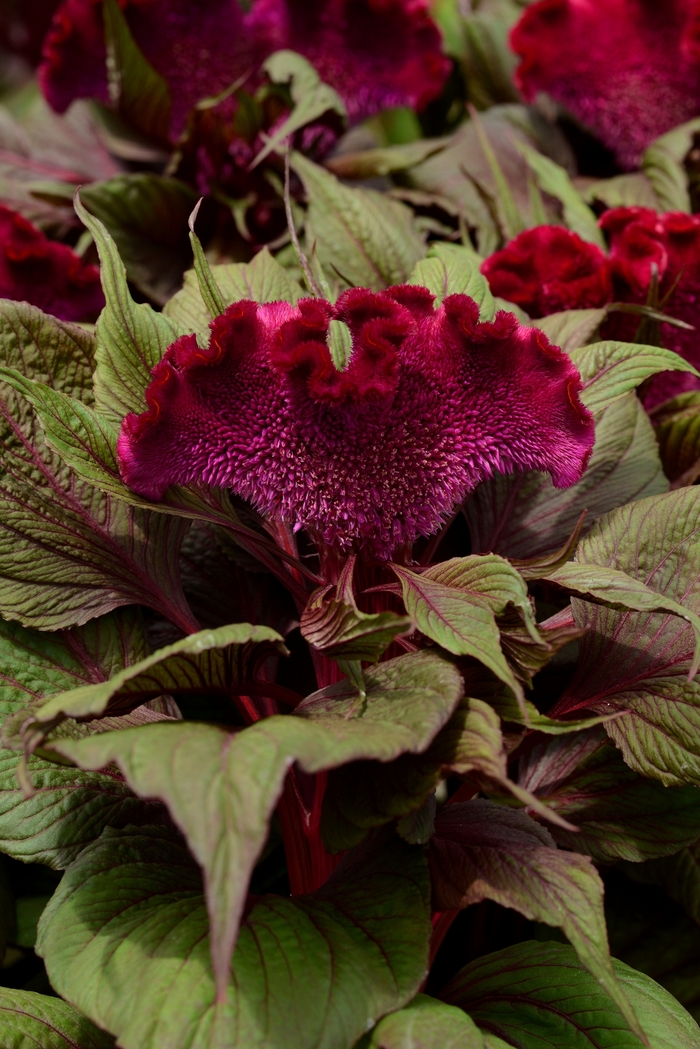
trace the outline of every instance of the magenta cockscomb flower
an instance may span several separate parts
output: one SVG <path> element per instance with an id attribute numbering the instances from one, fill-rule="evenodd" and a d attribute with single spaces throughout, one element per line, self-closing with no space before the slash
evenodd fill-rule
<path id="1" fill-rule="evenodd" d="M 104 305 L 104 300 L 98 267 L 88 264 L 68 246 L 51 241 L 38 229 L 20 215 L 4 206 L 0 206 L 0 297 L 28 302 L 63 320 L 72 321 L 94 321 Z"/>
<path id="2" fill-rule="evenodd" d="M 246 73 L 255 74 L 262 60 L 275 50 L 289 47 L 302 53 L 318 66 L 320 73 L 342 96 L 352 118 L 360 119 L 383 108 L 400 105 L 421 106 L 438 94 L 451 67 L 442 52 L 440 33 L 428 13 L 427 0 L 255 0 L 246 13 L 238 0 L 127 0 L 121 5 L 137 44 L 170 87 L 173 104 L 171 132 L 175 137 L 182 131 L 188 111 L 202 98 L 218 94 Z M 108 101 L 101 0 L 62 0 L 45 41 L 39 77 L 46 98 L 60 113 L 78 96 Z"/>
<path id="3" fill-rule="evenodd" d="M 125 418 L 118 445 L 122 473 L 129 486 L 150 499 L 160 499 L 170 484 L 199 482 L 230 488 L 266 515 L 307 530 L 318 541 L 344 549 L 363 546 L 386 557 L 398 546 L 435 531 L 448 513 L 483 479 L 493 473 L 535 468 L 548 471 L 559 488 L 576 482 L 585 467 L 594 441 L 593 419 L 579 401 L 580 378 L 569 359 L 536 329 L 520 326 L 513 315 L 500 311 L 492 323 L 480 323 L 477 304 L 465 295 L 450 295 L 437 310 L 428 289 L 401 285 L 379 293 L 359 288 L 345 292 L 335 305 L 316 298 L 298 304 L 237 302 L 212 323 L 209 348 L 200 349 L 194 336 L 183 336 L 166 351 L 146 392 L 147 412 Z M 352 353 L 346 370 L 335 369 L 326 341 L 331 320 L 346 323 L 352 336 Z"/>
<path id="4" fill-rule="evenodd" d="M 644 149 L 655 137 L 700 113 L 700 5 L 697 0 L 666 0 L 662 4 L 647 0 L 542 0 L 529 6 L 511 33 L 511 47 L 522 59 L 515 79 L 528 100 L 538 91 L 546 91 L 596 134 L 625 168 L 635 168 Z"/>

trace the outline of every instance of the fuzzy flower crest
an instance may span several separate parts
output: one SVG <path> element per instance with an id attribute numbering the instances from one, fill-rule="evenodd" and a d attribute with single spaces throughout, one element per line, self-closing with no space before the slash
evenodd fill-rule
<path id="1" fill-rule="evenodd" d="M 594 441 L 593 419 L 579 401 L 580 378 L 570 360 L 537 329 L 520 326 L 513 315 L 500 311 L 492 323 L 479 323 L 478 305 L 465 295 L 450 295 L 437 310 L 427 288 L 400 285 L 378 293 L 359 288 L 345 292 L 335 305 L 316 299 L 260 305 L 249 301 L 236 302 L 212 322 L 208 348 L 200 349 L 194 336 L 182 336 L 166 351 L 146 392 L 147 412 L 124 419 L 118 447 L 122 475 L 133 489 L 152 499 L 161 498 L 169 484 L 198 482 L 231 488 L 265 514 L 308 529 L 317 540 L 346 549 L 364 545 L 380 556 L 388 556 L 397 546 L 433 532 L 479 482 L 496 471 L 547 469 L 558 487 L 576 482 L 585 467 Z M 352 355 L 345 371 L 335 369 L 327 343 L 330 320 L 346 323 L 352 336 Z"/>

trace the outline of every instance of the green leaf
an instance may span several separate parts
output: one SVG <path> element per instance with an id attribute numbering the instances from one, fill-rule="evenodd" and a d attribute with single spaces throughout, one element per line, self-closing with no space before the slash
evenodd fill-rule
<path id="1" fill-rule="evenodd" d="M 540 189 L 558 199 L 562 203 L 565 224 L 571 230 L 576 233 L 583 239 L 598 246 L 601 250 L 606 251 L 606 244 L 594 213 L 588 206 L 579 192 L 574 186 L 566 170 L 549 158 L 524 144 L 519 144 L 519 148 L 534 174 Z"/>
<path id="2" fill-rule="evenodd" d="M 102 222 L 113 239 L 125 267 L 128 279 L 155 302 L 162 306 L 181 285 L 184 271 L 191 262 L 191 252 L 187 235 L 187 219 L 196 201 L 195 193 L 183 182 L 151 173 L 120 174 L 105 181 L 94 182 L 80 189 L 82 203 L 94 217 Z"/>
<path id="3" fill-rule="evenodd" d="M 575 853 L 560 852 L 548 832 L 528 816 L 485 800 L 445 805 L 435 822 L 435 833 L 430 843 L 431 875 L 435 904 L 438 910 L 462 909 L 486 899 L 517 910 L 527 918 L 561 928 L 574 947 L 580 960 L 609 994 L 633 1030 L 640 1033 L 635 1014 L 615 977 L 609 954 L 603 906 L 603 884 L 590 859 Z"/>
<path id="4" fill-rule="evenodd" d="M 546 317 L 534 320 L 532 324 L 544 331 L 551 342 L 559 346 L 566 352 L 571 354 L 574 350 L 586 345 L 605 319 L 608 313 L 607 306 L 595 309 L 570 310 L 552 314 Z"/>
<path id="5" fill-rule="evenodd" d="M 656 435 L 665 472 L 669 479 L 676 482 L 675 487 L 695 483 L 700 475 L 700 391 L 692 391 L 681 395 L 657 407 L 652 414 Z"/>
<path id="6" fill-rule="evenodd" d="M 696 841 L 700 834 L 700 792 L 694 787 L 664 787 L 656 781 L 640 777 L 624 763 L 619 753 L 608 741 L 604 730 L 597 728 L 586 732 L 545 740 L 532 748 L 519 762 L 518 783 L 536 795 L 542 802 L 577 826 L 579 832 L 572 834 L 555 825 L 551 833 L 560 845 L 592 856 L 595 860 L 610 863 L 622 859 L 636 863 L 673 852 Z M 674 858 L 657 862 L 674 864 Z"/>
<path id="7" fill-rule="evenodd" d="M 389 611 L 372 614 L 362 613 L 357 606 L 352 589 L 352 574 L 355 560 L 352 556 L 341 574 L 337 585 L 320 588 L 312 594 L 301 616 L 301 633 L 312 646 L 331 659 L 376 662 L 395 638 L 412 630 L 413 622 L 409 616 L 401 616 Z"/>
<path id="8" fill-rule="evenodd" d="M 492 13 L 472 12 L 462 21 L 465 45 L 463 65 L 468 87 L 468 96 L 478 109 L 486 109 L 495 104 L 520 101 L 513 77 L 517 61 L 508 44 L 508 31 L 517 16 L 517 8 L 502 7 Z"/>
<path id="9" fill-rule="evenodd" d="M 171 99 L 168 84 L 152 67 L 134 40 L 127 22 L 116 0 L 103 0 L 103 7 L 107 53 L 107 67 L 110 99 L 121 116 L 135 129 L 147 136 L 167 142 L 169 132 L 171 109 Z"/>
<path id="10" fill-rule="evenodd" d="M 691 202 L 688 187 L 688 178 L 683 162 L 692 146 L 694 134 L 700 129 L 700 119 L 696 118 L 673 129 L 658 138 L 647 147 L 642 158 L 642 169 L 649 180 L 658 199 L 658 211 L 680 211 L 691 213 Z"/>
<path id="11" fill-rule="evenodd" d="M 495 304 L 486 279 L 480 272 L 481 258 L 474 252 L 465 247 L 444 242 L 435 242 L 430 248 L 426 259 L 419 261 L 407 283 L 425 286 L 436 296 L 436 306 L 440 306 L 446 297 L 453 294 L 465 294 L 475 300 L 480 308 L 480 321 L 492 321 L 495 311 Z"/>
<path id="12" fill-rule="evenodd" d="M 41 921 L 38 946 L 54 987 L 100 1025 L 114 1032 L 125 1049 L 248 1049 L 308 1049 L 348 1049 L 381 1015 L 401 1007 L 414 996 L 425 974 L 429 931 L 429 889 L 424 852 L 395 839 L 374 853 L 347 857 L 336 873 L 313 895 L 291 898 L 267 896 L 254 903 L 243 921 L 230 980 L 219 997 L 210 971 L 206 913 L 199 874 L 179 840 L 160 828 L 107 833 L 84 851 L 64 877 Z"/>
<path id="13" fill-rule="evenodd" d="M 469 1017 L 461 1010 L 422 994 L 416 997 L 406 1008 L 382 1018 L 362 1045 L 362 1049 L 484 1049 L 483 1035 Z"/>
<path id="14" fill-rule="evenodd" d="M 582 193 L 583 197 L 587 203 L 592 205 L 596 203 L 605 205 L 606 209 L 622 207 L 644 207 L 659 211 L 665 210 L 661 205 L 648 176 L 642 172 L 634 172 L 615 176 L 605 179 L 594 179 Z"/>
<path id="15" fill-rule="evenodd" d="M 106 496 L 76 478 L 64 458 L 48 448 L 40 424 L 23 395 L 33 384 L 12 366 L 28 371 L 60 400 L 75 397 L 85 413 L 90 413 L 93 396 L 90 386 L 93 340 L 85 331 L 46 316 L 29 305 L 5 301 L 0 306 L 0 340 L 6 365 L 1 392 L 4 420 L 0 426 L 3 473 L 0 484 L 0 611 L 4 617 L 43 629 L 60 629 L 79 624 L 121 605 L 139 603 L 156 609 L 187 632 L 196 628 L 180 586 L 177 560 L 180 544 L 189 524 L 131 508 Z"/>
<path id="16" fill-rule="evenodd" d="M 307 698 L 291 716 L 268 718 L 233 736 L 212 725 L 188 723 L 147 726 L 84 739 L 52 741 L 52 749 L 82 767 L 100 769 L 112 762 L 117 764 L 138 796 L 164 800 L 205 873 L 206 892 L 211 922 L 214 969 L 219 990 L 225 985 L 250 876 L 267 836 L 267 825 L 281 793 L 287 770 L 296 760 L 304 771 L 313 773 L 364 757 L 390 762 L 403 752 L 423 752 L 451 715 L 462 695 L 462 681 L 455 667 L 433 653 L 417 652 L 365 670 L 366 699 L 358 710 L 356 689 L 347 679 Z M 79 712 L 102 711 L 86 690 L 81 690 Z M 55 700 L 46 716 L 60 713 L 61 699 Z"/>
<path id="17" fill-rule="evenodd" d="M 306 218 L 306 241 L 309 252 L 315 243 L 319 261 L 332 280 L 339 278 L 342 286 L 362 286 L 377 290 L 405 282 L 410 276 L 416 264 L 426 253 L 424 241 L 415 228 L 412 212 L 404 205 L 375 190 L 351 188 L 342 184 L 329 172 L 295 152 L 292 156 L 292 166 L 304 184 L 309 202 Z"/>
<path id="18" fill-rule="evenodd" d="M 688 680 L 695 646 L 693 628 L 674 614 L 617 611 L 574 599 L 572 605 L 575 622 L 590 629 L 581 642 L 577 673 L 551 713 L 555 716 L 583 709 L 622 714 L 606 724 L 606 729 L 633 770 L 672 786 L 700 782 L 700 683 Z M 700 612 L 696 581 L 698 576 L 698 530 L 700 526 L 700 489 L 687 488 L 618 509 L 602 518 L 577 549 L 577 565 L 599 571 L 603 567 L 626 572 L 666 599 L 681 604 L 692 618 Z"/>
<path id="19" fill-rule="evenodd" d="M 479 144 L 490 169 L 495 189 L 494 201 L 500 227 L 506 240 L 510 240 L 514 238 L 525 229 L 525 222 L 512 193 L 509 182 L 502 169 L 497 155 L 490 142 L 485 128 L 477 111 L 473 106 L 469 106 L 471 118 Z"/>
<path id="20" fill-rule="evenodd" d="M 596 440 L 589 466 L 580 482 L 564 490 L 555 489 L 547 475 L 533 472 L 509 477 L 498 476 L 481 484 L 464 505 L 475 551 L 492 551 L 508 557 L 522 559 L 543 556 L 560 548 L 572 533 L 583 510 L 588 510 L 586 524 L 589 528 L 598 517 L 618 506 L 666 491 L 668 486 L 662 470 L 653 430 L 646 414 L 634 395 L 630 394 L 605 408 L 596 422 Z"/>
<path id="21" fill-rule="evenodd" d="M 592 412 L 597 413 L 638 386 L 650 376 L 662 371 L 681 371 L 700 376 L 695 368 L 674 352 L 658 347 L 608 341 L 592 344 L 573 351 L 571 357 L 583 380 L 582 401 Z"/>
<path id="22" fill-rule="evenodd" d="M 99 1029 L 70 1005 L 57 998 L 24 990 L 2 987 L 0 991 L 0 1043 L 8 1049 L 106 1049 L 113 1049 L 115 1044 L 112 1037 Z"/>
<path id="23" fill-rule="evenodd" d="M 420 163 L 443 148 L 450 139 L 444 138 L 431 138 L 398 145 L 385 146 L 372 149 L 344 152 L 324 160 L 324 166 L 339 178 L 344 179 L 359 180 L 377 177 L 384 177 L 395 172 L 404 171 Z"/>
<path id="24" fill-rule="evenodd" d="M 288 83 L 294 107 L 288 117 L 267 141 L 251 166 L 255 167 L 272 152 L 278 150 L 289 136 L 329 112 L 337 113 L 346 123 L 347 115 L 343 101 L 335 90 L 323 82 L 311 63 L 301 55 L 291 50 L 281 50 L 273 54 L 263 63 L 261 68 L 275 84 Z"/>
<path id="25" fill-rule="evenodd" d="M 152 369 L 160 360 L 168 347 L 180 333 L 163 314 L 157 313 L 147 304 L 134 304 L 127 285 L 125 268 L 115 242 L 101 221 L 90 214 L 76 197 L 75 209 L 79 217 L 93 235 L 100 256 L 102 285 L 107 303 L 98 320 L 96 331 L 97 342 L 94 384 L 96 407 L 117 427 L 127 413 L 145 411 L 144 391 L 150 382 Z"/>
<path id="26" fill-rule="evenodd" d="M 640 1049 L 640 1041 L 627 1027 L 622 1015 L 594 978 L 582 969 L 572 948 L 560 943 L 540 943 L 529 941 L 478 959 L 462 969 L 443 992 L 444 1000 L 467 1010 L 477 1024 L 518 1049 L 542 1049 L 547 1045 L 594 1049 L 603 1046 L 618 1049 Z M 646 1035 L 650 1049 L 698 1049 L 700 1045 L 700 1028 L 672 996 L 652 980 L 618 961 L 613 961 L 616 976 L 633 1006 Z"/>
<path id="27" fill-rule="evenodd" d="M 86 844 L 98 837 L 105 825 L 123 826 L 153 817 L 153 810 L 135 797 L 127 785 L 110 774 L 88 773 L 33 757 L 28 761 L 28 772 L 37 791 L 28 797 L 19 787 L 16 776 L 19 755 L 5 748 L 0 749 L 0 851 L 17 859 L 63 869 Z M 59 635 L 27 630 L 17 624 L 0 621 L 0 661 L 4 670 L 0 683 L 0 715 L 8 719 L 48 696 L 91 682 L 106 679 L 146 654 L 147 648 L 139 617 L 131 610 L 121 610 Z M 110 720 L 103 728 L 117 726 Z"/>
<path id="28" fill-rule="evenodd" d="M 249 263 L 235 263 L 211 266 L 211 272 L 226 306 L 233 302 L 246 299 L 262 303 L 284 301 L 295 303 L 303 294 L 301 287 L 273 257 L 265 246 Z M 196 275 L 193 270 L 186 273 L 182 290 L 176 293 L 164 309 L 164 313 L 179 330 L 196 332 L 202 341 L 207 339 L 211 315 L 203 301 Z"/>
<path id="29" fill-rule="evenodd" d="M 162 695 L 220 690 L 233 695 L 237 687 L 251 681 L 257 662 L 273 651 L 284 652 L 281 635 L 267 627 L 244 624 L 234 624 L 210 630 L 204 630 L 186 637 L 143 658 L 105 680 L 80 686 L 60 693 L 32 711 L 22 725 L 22 739 L 31 752 L 42 744 L 46 736 L 67 718 L 88 719 L 127 712 Z"/>

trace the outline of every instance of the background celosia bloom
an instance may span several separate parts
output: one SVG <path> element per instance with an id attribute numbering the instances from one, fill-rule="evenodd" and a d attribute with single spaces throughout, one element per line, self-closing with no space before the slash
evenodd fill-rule
<path id="1" fill-rule="evenodd" d="M 448 513 L 486 476 L 521 469 L 547 469 L 558 487 L 576 482 L 584 468 L 594 441 L 593 421 L 578 399 L 580 379 L 569 359 L 538 330 L 520 326 L 514 316 L 500 311 L 493 323 L 479 323 L 477 304 L 465 295 L 451 295 L 437 310 L 427 289 L 402 285 L 377 294 L 361 288 L 345 292 L 334 306 L 321 300 L 304 299 L 297 305 L 238 302 L 212 323 L 209 348 L 200 350 L 193 335 L 179 338 L 156 367 L 146 395 L 149 411 L 125 418 L 119 442 L 120 465 L 127 484 L 150 498 L 160 498 L 169 484 L 198 482 L 231 488 L 266 514 L 308 529 L 327 544 L 348 548 L 359 543 L 386 557 L 398 545 L 435 531 Z M 345 372 L 334 368 L 326 341 L 331 318 L 347 323 L 353 338 L 352 356 Z"/>
<path id="2" fill-rule="evenodd" d="M 542 0 L 528 7 L 511 34 L 511 47 L 522 59 L 515 79 L 528 100 L 538 91 L 546 91 L 596 134 L 625 168 L 635 168 L 644 149 L 653 139 L 700 112 L 700 64 L 698 57 L 696 0 L 667 0 L 659 4 L 642 0 Z"/>
<path id="3" fill-rule="evenodd" d="M 171 131 L 174 138 L 182 131 L 188 111 L 202 98 L 218 94 L 244 74 L 256 74 L 261 61 L 273 51 L 290 47 L 314 61 L 323 77 L 342 95 L 351 117 L 358 120 L 385 107 L 403 105 L 421 106 L 438 94 L 451 67 L 442 53 L 440 35 L 423 0 L 257 0 L 246 14 L 238 0 L 208 0 L 195 4 L 187 0 L 128 0 L 123 9 L 136 42 L 170 87 L 173 103 Z M 63 0 L 46 37 L 39 76 L 46 98 L 57 111 L 63 112 L 74 98 L 87 97 L 108 101 L 101 0 Z"/>
<path id="4" fill-rule="evenodd" d="M 94 321 L 104 304 L 98 267 L 88 264 L 68 246 L 51 241 L 38 229 L 20 215 L 0 205 L 0 297 L 28 302 L 63 320 L 74 321 Z"/>

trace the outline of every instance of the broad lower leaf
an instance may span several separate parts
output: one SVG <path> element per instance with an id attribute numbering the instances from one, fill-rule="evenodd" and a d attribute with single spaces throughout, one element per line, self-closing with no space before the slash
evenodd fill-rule
<path id="1" fill-rule="evenodd" d="M 626 765 L 601 728 L 595 728 L 590 731 L 546 740 L 533 747 L 519 760 L 518 783 L 576 826 L 579 832 L 572 834 L 558 827 L 552 827 L 552 834 L 559 844 L 590 855 L 596 860 L 609 863 L 622 859 L 638 863 L 653 857 L 666 856 L 696 841 L 700 835 L 700 790 L 695 787 L 664 787 L 656 781 L 640 777 Z M 676 857 L 658 862 L 674 864 Z"/>
<path id="2" fill-rule="evenodd" d="M 540 943 L 531 941 L 513 946 L 478 959 L 460 971 L 441 995 L 445 1000 L 466 1010 L 480 1027 L 518 1049 L 543 1049 L 550 1046 L 574 1047 L 582 1049 L 640 1049 L 642 1042 L 628 1028 L 622 1015 L 594 977 L 581 968 L 572 948 L 558 943 Z M 700 1045 L 700 1027 L 672 996 L 652 980 L 618 961 L 613 961 L 616 976 L 633 1006 L 646 1036 L 649 1049 L 698 1049 Z"/>
<path id="3" fill-rule="evenodd" d="M 53 729 L 67 718 L 85 720 L 128 712 L 149 701 L 164 695 L 193 693 L 212 690 L 235 695 L 237 689 L 251 681 L 257 664 L 272 651 L 284 652 L 280 635 L 267 627 L 244 624 L 233 624 L 212 630 L 201 631 L 148 655 L 105 680 L 64 691 L 33 710 L 22 725 L 22 737 L 26 747 L 33 751 Z"/>
<path id="4" fill-rule="evenodd" d="M 599 516 L 617 507 L 667 490 L 668 484 L 663 474 L 654 433 L 648 418 L 635 395 L 629 394 L 604 409 L 596 422 L 596 441 L 589 466 L 580 482 L 565 490 L 555 489 L 547 475 L 532 472 L 509 477 L 498 476 L 481 484 L 464 505 L 475 551 L 490 551 L 509 557 L 524 559 L 551 553 L 563 545 L 574 529 L 583 510 L 588 510 L 585 526 L 589 528 Z"/>
<path id="5" fill-rule="evenodd" d="M 288 83 L 294 107 L 289 115 L 270 137 L 253 162 L 254 167 L 271 153 L 283 146 L 286 140 L 297 131 L 328 113 L 333 112 L 346 121 L 347 117 L 345 106 L 339 94 L 322 81 L 312 64 L 300 54 L 286 49 L 272 54 L 262 65 L 262 71 L 266 73 L 272 82 L 279 84 Z"/>
<path id="6" fill-rule="evenodd" d="M 114 761 L 139 796 L 164 800 L 205 873 L 207 901 L 211 920 L 214 968 L 219 989 L 225 984 L 251 871 L 266 841 L 268 822 L 280 796 L 287 770 L 296 760 L 304 771 L 313 773 L 363 758 L 390 762 L 404 752 L 422 753 L 452 714 L 462 695 L 462 681 L 455 667 L 437 655 L 421 651 L 365 670 L 366 698 L 358 705 L 358 693 L 347 679 L 307 698 L 292 716 L 267 718 L 234 736 L 212 725 L 187 723 L 147 726 L 80 740 L 55 740 L 53 750 L 84 768 L 101 769 Z M 199 770 L 197 780 L 192 779 L 191 768 Z"/>
<path id="7" fill-rule="evenodd" d="M 0 750 L 0 849 L 6 854 L 23 861 L 43 863 L 58 869 L 64 868 L 86 844 L 98 837 L 105 825 L 120 826 L 157 819 L 157 809 L 135 797 L 123 780 L 112 773 L 89 773 L 32 757 L 28 763 L 28 772 L 36 791 L 28 797 L 17 783 L 18 754 L 4 748 Z M 146 655 L 147 648 L 139 617 L 130 610 L 121 610 L 59 635 L 27 630 L 17 624 L 0 621 L 0 715 L 7 719 L 52 694 L 107 678 Z M 114 728 L 114 721 L 108 721 L 106 727 Z"/>
<path id="8" fill-rule="evenodd" d="M 595 343 L 572 351 L 571 358 L 581 374 L 583 385 L 581 400 L 595 414 L 640 385 L 644 380 L 661 371 L 679 371 L 699 375 L 696 369 L 676 353 L 661 347 L 607 341 Z"/>
<path id="9" fill-rule="evenodd" d="M 97 323 L 96 369 L 94 375 L 95 402 L 98 409 L 117 427 L 126 414 L 145 410 L 144 392 L 150 381 L 150 370 L 159 362 L 167 348 L 180 333 L 163 314 L 156 313 L 149 305 L 133 303 L 127 284 L 125 268 L 115 242 L 101 221 L 95 217 L 76 199 L 76 212 L 93 236 L 100 256 L 102 285 L 106 301 L 106 305 Z"/>
<path id="10" fill-rule="evenodd" d="M 197 628 L 181 590 L 177 560 L 180 544 L 189 524 L 184 520 L 177 522 L 124 505 L 76 478 L 65 459 L 48 448 L 41 426 L 24 395 L 37 379 L 59 400 L 64 399 L 91 414 L 93 396 L 90 383 L 93 339 L 81 329 L 52 319 L 27 304 L 4 302 L 0 311 L 0 336 L 5 364 L 0 399 L 4 418 L 0 426 L 3 473 L 0 483 L 0 612 L 7 618 L 44 629 L 67 628 L 126 604 L 140 603 L 156 609 L 187 632 Z"/>
<path id="11" fill-rule="evenodd" d="M 656 435 L 665 472 L 671 481 L 677 482 L 675 486 L 695 483 L 700 475 L 700 391 L 691 391 L 657 407 L 652 414 Z"/>
<path id="12" fill-rule="evenodd" d="M 427 870 L 423 851 L 395 839 L 378 851 L 347 859 L 321 890 L 309 896 L 261 898 L 246 914 L 235 953 L 231 977 L 218 996 L 210 969 L 206 911 L 199 872 L 179 840 L 156 829 L 107 833 L 84 851 L 65 876 L 41 919 L 38 946 L 56 990 L 117 1037 L 122 1049 L 282 1049 L 348 1049 L 381 1015 L 401 1007 L 414 996 L 425 973 L 430 925 Z"/>
<path id="13" fill-rule="evenodd" d="M 0 991 L 0 1043 L 7 1049 L 85 1049 L 113 1049 L 115 1044 L 112 1037 L 96 1027 L 93 1023 L 67 1003 L 57 998 L 24 990 L 2 987 Z"/>
<path id="14" fill-rule="evenodd" d="M 588 206 L 579 192 L 574 186 L 566 170 L 541 153 L 525 145 L 519 145 L 521 150 L 535 176 L 540 189 L 561 201 L 565 224 L 583 239 L 592 243 L 605 250 L 605 240 L 597 222 L 595 214 Z"/>
<path id="15" fill-rule="evenodd" d="M 307 192 L 309 203 L 306 219 L 306 238 L 309 252 L 315 244 L 319 261 L 333 282 L 338 277 L 344 286 L 363 286 L 376 290 L 405 282 L 410 276 L 416 264 L 426 253 L 425 243 L 415 227 L 412 212 L 404 205 L 374 190 L 349 188 L 341 183 L 331 174 L 296 152 L 292 158 L 292 165 L 302 181 Z"/>
<path id="16" fill-rule="evenodd" d="M 700 784 L 700 685 L 688 677 L 693 667 L 695 643 L 693 628 L 672 614 L 635 612 L 621 612 L 573 599 L 572 606 L 576 624 L 590 628 L 582 640 L 576 675 L 551 712 L 555 716 L 584 709 L 610 713 L 621 712 L 621 716 L 606 723 L 606 729 L 633 770 L 669 785 Z M 666 599 L 680 603 L 692 616 L 700 612 L 698 547 L 697 536 L 700 525 L 700 490 L 688 488 L 623 507 L 605 516 L 577 548 L 577 566 L 595 565 L 624 571 Z"/>
<path id="17" fill-rule="evenodd" d="M 116 0 L 104 0 L 105 39 L 107 50 L 107 65 L 110 99 L 122 117 L 137 131 L 165 143 L 168 139 L 171 110 L 171 99 L 168 84 L 152 67 L 135 41 L 125 18 Z"/>
<path id="18" fill-rule="evenodd" d="M 92 215 L 101 221 L 113 238 L 130 280 L 156 303 L 164 304 L 181 285 L 183 273 L 191 263 L 191 252 L 188 240 L 187 219 L 196 201 L 196 195 L 184 182 L 150 173 L 120 175 L 103 182 L 96 182 L 81 188 L 81 200 Z"/>
<path id="19" fill-rule="evenodd" d="M 263 248 L 249 263 L 234 263 L 211 266 L 211 272 L 226 304 L 245 299 L 263 303 L 278 301 L 296 302 L 303 294 L 301 287 L 269 252 L 267 248 Z M 204 303 L 194 269 L 185 274 L 183 288 L 174 295 L 165 306 L 163 312 L 180 330 L 194 332 L 206 344 L 211 315 Z"/>
<path id="20" fill-rule="evenodd" d="M 581 961 L 607 991 L 623 1013 L 632 1028 L 636 1027 L 635 1015 L 615 978 L 610 960 L 603 908 L 603 885 L 591 860 L 576 853 L 560 852 L 548 832 L 528 816 L 485 800 L 446 805 L 435 820 L 435 832 L 430 844 L 431 870 L 435 906 L 440 910 L 463 908 L 487 899 L 517 910 L 529 919 L 561 928 L 574 947 Z"/>
<path id="21" fill-rule="evenodd" d="M 407 1007 L 382 1019 L 368 1036 L 358 1045 L 358 1049 L 484 1049 L 484 1037 L 471 1019 L 461 1010 L 421 993 Z"/>
<path id="22" fill-rule="evenodd" d="M 426 258 L 418 262 L 408 282 L 426 287 L 436 296 L 436 306 L 440 305 L 447 296 L 454 294 L 465 294 L 475 300 L 480 308 L 480 321 L 492 321 L 495 311 L 495 303 L 487 281 L 480 271 L 481 257 L 465 247 L 444 242 L 435 242 L 430 248 Z"/>

